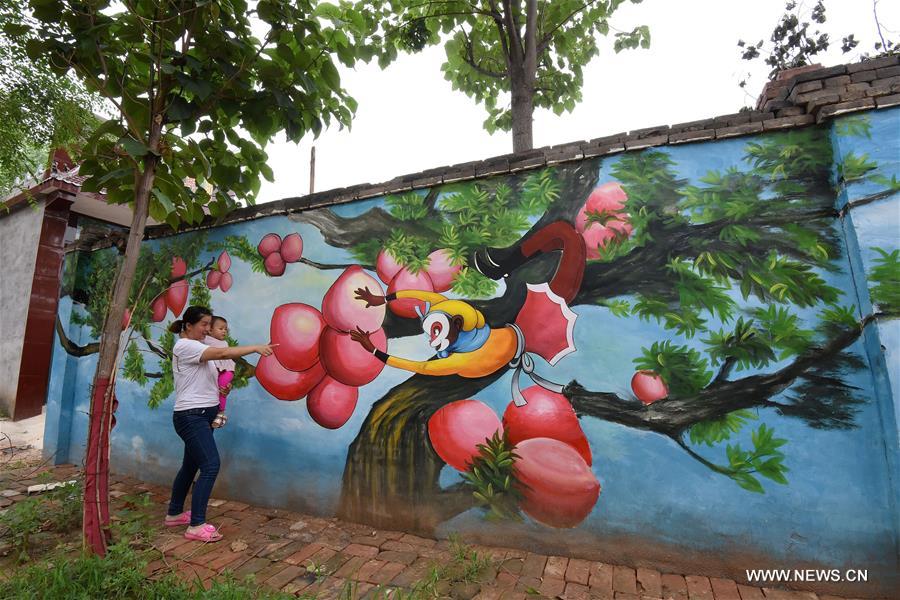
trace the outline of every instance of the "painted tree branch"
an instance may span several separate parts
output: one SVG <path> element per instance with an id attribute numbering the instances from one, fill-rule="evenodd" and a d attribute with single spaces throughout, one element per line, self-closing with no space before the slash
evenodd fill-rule
<path id="1" fill-rule="evenodd" d="M 775 403 L 768 399 L 789 388 L 798 378 L 805 376 L 811 367 L 833 359 L 858 339 L 865 327 L 881 315 L 868 315 L 855 327 L 846 330 L 820 346 L 812 348 L 798 357 L 790 364 L 772 373 L 757 374 L 734 380 L 717 379 L 693 397 L 664 399 L 647 405 L 606 392 L 594 392 L 587 390 L 575 381 L 567 385 L 563 393 L 568 397 L 579 416 L 589 416 L 631 427 L 654 432 L 676 439 L 692 426 L 701 422 L 719 419 L 736 410 L 754 408 L 775 408 L 787 417 L 804 418 L 812 416 L 817 407 L 812 405 Z"/>
<path id="2" fill-rule="evenodd" d="M 305 258 L 300 258 L 298 262 L 302 263 L 320 270 L 343 270 L 354 265 L 358 265 L 365 269 L 372 270 L 376 269 L 374 265 L 358 264 L 360 263 L 346 264 L 322 263 Z"/>
<path id="3" fill-rule="evenodd" d="M 81 346 L 75 343 L 69 339 L 65 331 L 62 322 L 57 314 L 55 322 L 55 329 L 63 348 L 70 356 L 81 357 L 97 353 L 99 350 L 99 342 L 94 342 Z"/>
<path id="4" fill-rule="evenodd" d="M 358 217 L 341 217 L 329 209 L 323 209 L 298 213 L 293 213 L 288 217 L 293 221 L 307 223 L 318 228 L 329 245 L 339 248 L 350 248 L 368 239 L 377 238 L 386 239 L 394 230 L 399 229 L 411 235 L 420 235 L 424 233 L 412 222 L 402 221 L 394 217 L 381 208 L 374 208 Z"/>

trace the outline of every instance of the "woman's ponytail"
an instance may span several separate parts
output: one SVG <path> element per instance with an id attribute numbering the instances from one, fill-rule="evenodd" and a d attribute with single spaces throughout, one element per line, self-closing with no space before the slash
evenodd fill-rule
<path id="1" fill-rule="evenodd" d="M 207 316 L 212 316 L 212 313 L 208 307 L 194 305 L 187 308 L 183 314 L 181 319 L 177 319 L 169 326 L 168 330 L 173 333 L 178 334 L 183 332 L 187 324 L 194 325 Z"/>

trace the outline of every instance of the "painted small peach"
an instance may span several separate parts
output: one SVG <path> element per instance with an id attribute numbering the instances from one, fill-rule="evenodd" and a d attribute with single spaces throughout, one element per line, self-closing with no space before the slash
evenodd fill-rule
<path id="1" fill-rule="evenodd" d="M 662 378 L 656 372 L 649 370 L 642 370 L 635 373 L 631 381 L 632 390 L 637 398 L 643 403 L 648 405 L 658 400 L 668 397 L 668 389 Z"/>

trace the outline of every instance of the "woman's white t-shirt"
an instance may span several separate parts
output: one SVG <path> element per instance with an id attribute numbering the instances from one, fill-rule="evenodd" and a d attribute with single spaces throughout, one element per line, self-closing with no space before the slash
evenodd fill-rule
<path id="1" fill-rule="evenodd" d="M 203 408 L 219 405 L 219 393 L 217 381 L 217 369 L 211 361 L 201 362 L 200 357 L 209 346 L 198 341 L 185 338 L 178 338 L 173 348 L 173 373 L 176 398 L 174 410 L 178 411 L 197 408 Z"/>

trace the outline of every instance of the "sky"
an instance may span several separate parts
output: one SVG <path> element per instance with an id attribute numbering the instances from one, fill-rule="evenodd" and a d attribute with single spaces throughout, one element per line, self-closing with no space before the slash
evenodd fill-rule
<path id="1" fill-rule="evenodd" d="M 535 111 L 534 147 L 584 140 L 641 128 L 696 120 L 736 112 L 743 106 L 753 105 L 765 82 L 768 68 L 761 60 L 741 61 L 737 39 L 752 43 L 769 37 L 784 11 L 784 0 L 646 0 L 638 5 L 624 4 L 614 15 L 610 26 L 626 31 L 644 23 L 651 28 L 651 49 L 612 52 L 613 37 L 600 41 L 601 53 L 585 68 L 583 100 L 573 112 L 557 116 L 546 110 Z M 316 146 L 315 191 L 390 180 L 400 175 L 512 152 L 511 134 L 503 132 L 490 135 L 482 129 L 486 111 L 443 79 L 440 68 L 445 56 L 441 45 L 414 55 L 403 55 L 383 72 L 376 64 L 360 64 L 354 69 L 341 68 L 343 86 L 360 103 L 351 130 L 328 129 L 314 142 L 310 136 L 297 145 L 280 139 L 269 145 L 269 163 L 275 173 L 275 183 L 264 182 L 257 203 L 308 194 L 310 146 Z M 871 0 L 826 0 L 827 20 L 823 30 L 829 32 L 833 46 L 818 60 L 826 66 L 855 61 L 863 50 L 871 52 L 877 35 Z M 900 2 L 879 1 L 878 13 L 886 39 L 900 39 Z M 839 40 L 850 32 L 862 41 L 855 51 L 843 56 Z M 751 73 L 746 94 L 737 83 Z M 801 0 L 799 4 L 813 7 L 813 0 Z"/>

